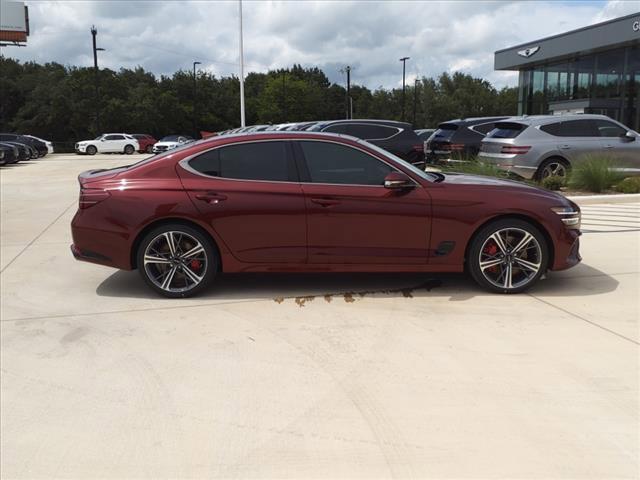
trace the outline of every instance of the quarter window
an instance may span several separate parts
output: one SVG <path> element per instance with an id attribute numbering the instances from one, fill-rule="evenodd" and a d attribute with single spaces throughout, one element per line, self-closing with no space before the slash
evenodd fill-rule
<path id="1" fill-rule="evenodd" d="M 347 134 L 348 132 L 347 130 L 348 126 L 344 124 L 337 124 L 335 125 L 331 125 L 324 129 L 323 131 L 325 132 L 341 134 Z"/>
<path id="2" fill-rule="evenodd" d="M 384 185 L 384 179 L 393 169 L 387 164 L 357 149 L 333 143 L 314 141 L 299 141 L 304 155 L 311 183 L 340 184 L 363 185 Z"/>
<path id="3" fill-rule="evenodd" d="M 399 129 L 380 125 L 351 124 L 347 127 L 347 134 L 363 139 L 386 139 L 397 134 Z"/>

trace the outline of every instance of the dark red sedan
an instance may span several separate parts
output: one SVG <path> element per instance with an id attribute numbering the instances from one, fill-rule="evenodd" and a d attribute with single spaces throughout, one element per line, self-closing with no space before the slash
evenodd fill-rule
<path id="1" fill-rule="evenodd" d="M 580 211 L 577 205 L 558 194 L 516 182 L 477 176 L 423 172 L 383 150 L 356 138 L 331 134 L 300 132 L 269 132 L 215 137 L 195 142 L 125 167 L 81 173 L 79 208 L 72 222 L 73 244 L 71 250 L 77 259 L 128 270 L 138 269 L 148 286 L 167 297 L 186 297 L 204 290 L 220 272 L 461 272 L 466 269 L 480 285 L 494 292 L 515 293 L 532 286 L 546 271 L 570 268 L 579 262 Z"/>

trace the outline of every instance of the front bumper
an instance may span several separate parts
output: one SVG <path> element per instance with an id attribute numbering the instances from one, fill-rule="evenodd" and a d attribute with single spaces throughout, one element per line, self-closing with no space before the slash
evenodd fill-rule
<path id="1" fill-rule="evenodd" d="M 75 147 L 75 152 L 78 153 L 86 153 L 87 145 L 82 145 L 76 144 Z"/>

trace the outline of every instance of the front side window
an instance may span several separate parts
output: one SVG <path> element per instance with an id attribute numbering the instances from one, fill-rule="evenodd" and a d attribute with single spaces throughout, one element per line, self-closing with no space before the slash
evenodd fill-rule
<path id="1" fill-rule="evenodd" d="M 269 181 L 290 181 L 290 171 L 287 150 L 285 142 L 277 141 L 270 142 L 258 142 L 226 146 L 206 152 L 190 160 L 189 164 L 191 168 L 205 175 L 233 179 Z"/>
<path id="2" fill-rule="evenodd" d="M 598 137 L 600 134 L 592 120 L 577 120 L 561 121 L 559 128 L 559 136 L 564 137 Z"/>
<path id="3" fill-rule="evenodd" d="M 299 141 L 304 155 L 311 183 L 363 185 L 383 185 L 385 177 L 393 170 L 389 165 L 357 149 L 339 144 L 319 141 Z"/>
<path id="4" fill-rule="evenodd" d="M 594 121 L 599 132 L 601 137 L 617 137 L 624 136 L 627 131 L 620 126 L 612 122 L 604 120 L 594 120 Z"/>
<path id="5" fill-rule="evenodd" d="M 126 138 L 122 135 L 107 135 L 105 138 L 105 140 L 123 140 Z"/>
<path id="6" fill-rule="evenodd" d="M 325 132 L 340 134 L 347 134 L 348 132 L 348 125 L 342 124 L 334 124 L 336 125 L 331 125 L 324 129 L 322 130 Z"/>

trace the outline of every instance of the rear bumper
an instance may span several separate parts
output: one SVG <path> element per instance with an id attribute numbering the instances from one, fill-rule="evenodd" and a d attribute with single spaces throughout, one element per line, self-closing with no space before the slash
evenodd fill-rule
<path id="1" fill-rule="evenodd" d="M 495 165 L 495 166 L 504 171 L 515 174 L 526 179 L 533 179 L 537 170 L 537 166 L 524 165 L 522 161 L 522 155 L 511 154 L 489 153 L 480 151 L 477 158 L 482 162 Z"/>

